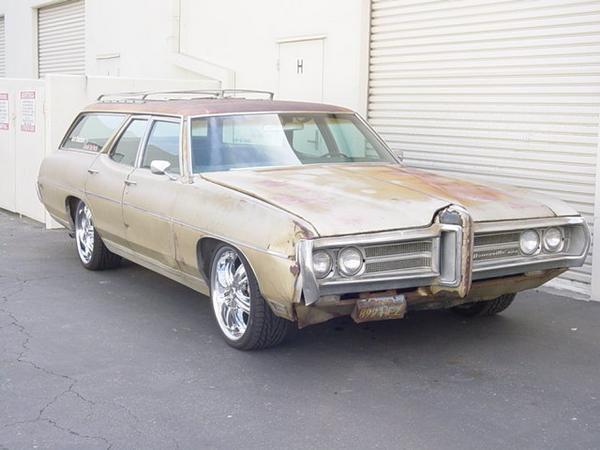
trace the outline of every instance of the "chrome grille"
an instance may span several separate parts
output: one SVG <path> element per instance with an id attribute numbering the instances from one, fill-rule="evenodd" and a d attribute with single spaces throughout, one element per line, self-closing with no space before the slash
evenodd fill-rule
<path id="1" fill-rule="evenodd" d="M 502 233 L 488 233 L 479 235 L 475 235 L 474 240 L 473 259 L 474 263 L 493 260 L 517 257 L 521 255 L 519 243 L 520 236 L 520 232 L 504 232 Z"/>
<path id="2" fill-rule="evenodd" d="M 403 260 L 396 260 L 366 263 L 365 273 L 383 272 L 419 268 L 427 268 L 431 266 L 431 258 L 423 257 L 418 258 L 414 258 Z"/>
<path id="3" fill-rule="evenodd" d="M 364 247 L 365 261 L 365 274 L 371 275 L 382 273 L 393 273 L 421 269 L 432 270 L 432 240 L 420 240 L 418 241 L 395 242 L 393 243 L 372 245 Z"/>
<path id="4" fill-rule="evenodd" d="M 476 248 L 478 246 L 493 245 L 516 243 L 518 245 L 520 237 L 520 233 L 516 232 L 508 232 L 506 233 L 495 233 L 487 234 L 475 235 L 474 240 L 474 244 Z"/>
<path id="5" fill-rule="evenodd" d="M 417 241 L 413 242 L 406 242 L 382 245 L 372 246 L 365 248 L 365 255 L 367 258 L 376 257 L 380 257 L 425 252 L 431 252 L 431 248 L 432 244 L 431 241 Z"/>

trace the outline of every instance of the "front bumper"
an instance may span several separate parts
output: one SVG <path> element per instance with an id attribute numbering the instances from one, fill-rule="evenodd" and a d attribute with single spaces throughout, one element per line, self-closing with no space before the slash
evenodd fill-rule
<path id="1" fill-rule="evenodd" d="M 504 277 L 474 281 L 468 294 L 464 297 L 460 297 L 456 293 L 444 292 L 435 293 L 428 287 L 423 287 L 401 292 L 406 304 L 405 311 L 429 310 L 449 308 L 467 303 L 491 300 L 500 296 L 538 287 L 564 272 L 567 269 L 551 269 Z M 338 317 L 351 315 L 356 321 L 355 312 L 358 304 L 363 298 L 376 302 L 379 297 L 385 301 L 398 293 L 394 291 L 374 293 L 361 293 L 352 298 L 326 297 L 314 305 L 308 306 L 301 304 L 295 304 L 295 314 L 299 329 Z M 372 320 L 377 320 L 398 318 L 404 314 L 398 315 L 392 310 L 389 316 L 379 316 Z"/>
<path id="2" fill-rule="evenodd" d="M 446 292 L 464 298 L 468 296 L 473 281 L 492 279 L 531 272 L 578 267 L 584 263 L 590 244 L 590 233 L 585 220 L 579 216 L 492 222 L 473 223 L 467 212 L 462 207 L 448 207 L 448 216 L 441 213 L 432 225 L 426 228 L 318 239 L 301 241 L 297 248 L 297 257 L 300 268 L 300 283 L 305 306 L 317 304 L 322 298 L 391 290 L 409 290 L 415 288 L 427 287 L 433 293 Z M 317 249 L 350 246 L 364 246 L 406 242 L 424 239 L 431 242 L 431 263 L 428 267 L 373 275 L 364 273 L 352 278 L 318 280 L 312 269 L 312 253 Z M 541 253 L 531 256 L 498 253 L 489 258 L 481 250 L 474 255 L 474 244 L 480 236 L 500 235 L 535 228 L 562 227 L 571 231 L 572 251 L 554 254 Z"/>

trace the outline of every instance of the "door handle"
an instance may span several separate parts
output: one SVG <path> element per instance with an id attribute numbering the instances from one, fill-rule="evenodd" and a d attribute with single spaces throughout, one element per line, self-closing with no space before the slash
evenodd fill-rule
<path id="1" fill-rule="evenodd" d="M 89 173 L 93 175 L 96 174 L 100 173 L 99 172 L 98 170 L 92 169 L 91 168 L 87 170 L 88 172 Z"/>
<path id="2" fill-rule="evenodd" d="M 137 182 L 135 181 L 129 180 L 125 180 L 124 183 L 129 186 L 133 185 L 137 185 Z"/>

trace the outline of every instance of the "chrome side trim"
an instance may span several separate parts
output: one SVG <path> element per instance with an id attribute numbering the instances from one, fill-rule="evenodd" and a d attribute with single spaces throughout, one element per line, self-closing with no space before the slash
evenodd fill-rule
<path id="1" fill-rule="evenodd" d="M 84 193 L 84 191 L 80 189 L 73 187 L 69 187 L 58 183 L 47 181 L 43 183 L 42 184 L 42 189 L 45 187 L 52 187 L 54 188 L 63 190 L 70 193 L 75 193 L 75 194 L 80 196 L 81 197 Z"/>
<path id="2" fill-rule="evenodd" d="M 204 237 L 209 237 L 214 238 L 233 245 L 239 247 L 244 247 L 252 250 L 271 255 L 272 256 L 288 260 L 290 256 L 283 253 L 259 247 L 247 242 L 234 239 L 215 233 L 209 230 L 174 219 L 172 219 L 173 224 L 174 224 L 198 231 L 204 234 Z"/>
<path id="3" fill-rule="evenodd" d="M 168 266 L 148 257 L 142 255 L 112 241 L 103 238 L 104 242 L 110 251 L 169 278 L 179 282 L 205 295 L 209 295 L 209 288 L 207 283 L 201 278 L 190 275 L 174 268 Z"/>
<path id="4" fill-rule="evenodd" d="M 85 195 L 95 197 L 109 202 L 121 205 L 121 202 L 117 200 L 104 196 L 103 195 L 88 191 Z"/>

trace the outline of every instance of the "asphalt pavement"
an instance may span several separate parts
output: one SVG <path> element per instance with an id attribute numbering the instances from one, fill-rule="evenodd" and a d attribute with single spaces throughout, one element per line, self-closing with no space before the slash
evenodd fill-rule
<path id="1" fill-rule="evenodd" d="M 87 272 L 78 261 L 73 241 L 62 231 L 48 231 L 31 221 L 0 211 L 0 449 L 372 449 L 600 449 L 600 303 L 587 302 L 536 291 L 521 294 L 503 315 L 467 321 L 446 311 L 412 313 L 402 320 L 356 325 L 349 319 L 340 319 L 302 330 L 292 342 L 263 352 L 239 352 L 223 343 L 212 317 L 208 299 L 157 274 L 130 263 L 115 271 Z"/>

